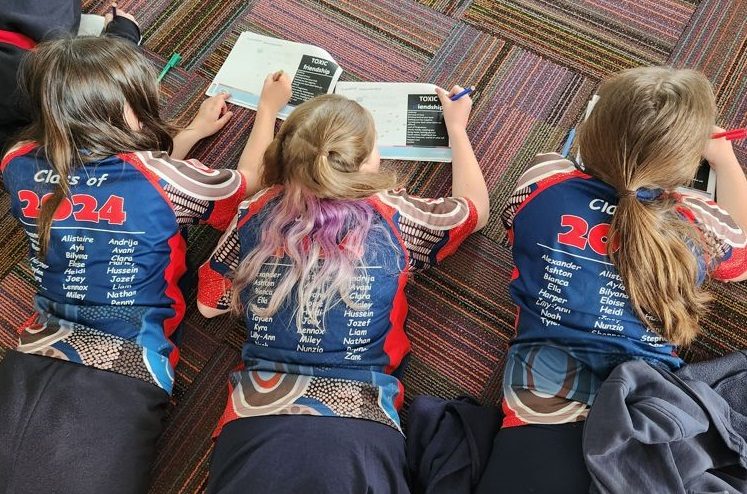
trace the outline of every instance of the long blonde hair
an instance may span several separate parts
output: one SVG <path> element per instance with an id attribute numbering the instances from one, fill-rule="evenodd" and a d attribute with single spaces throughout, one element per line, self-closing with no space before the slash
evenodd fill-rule
<path id="1" fill-rule="evenodd" d="M 578 141 L 582 160 L 587 172 L 614 187 L 618 193 L 619 201 L 611 222 L 609 254 L 622 279 L 635 311 L 644 323 L 673 343 L 680 345 L 690 343 L 699 331 L 699 319 L 711 297 L 697 285 L 698 264 L 692 249 L 708 249 L 694 227 L 678 216 L 670 191 L 692 182 L 715 121 L 715 99 L 709 81 L 699 72 L 662 67 L 627 69 L 602 84 L 598 92 L 600 98 L 589 118 L 580 128 Z M 647 190 L 648 197 L 641 197 L 640 190 L 662 189 L 658 191 Z"/>
<path id="2" fill-rule="evenodd" d="M 315 325 L 320 326 L 318 317 L 340 299 L 353 308 L 359 307 L 351 297 L 351 284 L 364 252 L 369 231 L 377 226 L 376 213 L 367 198 L 396 184 L 396 178 L 390 173 L 368 173 L 360 170 L 361 166 L 370 156 L 377 140 L 372 116 L 357 103 L 337 95 L 323 95 L 298 106 L 285 122 L 264 156 L 262 182 L 264 186 L 284 185 L 282 196 L 262 226 L 259 243 L 242 261 L 234 274 L 232 307 L 239 315 L 243 310 L 242 291 L 254 281 L 267 261 L 277 270 L 278 251 L 290 258 L 291 267 L 279 281 L 268 303 L 260 306 L 251 301 L 249 309 L 263 318 L 275 314 L 296 286 L 296 322 L 300 328 L 305 313 Z"/>
<path id="3" fill-rule="evenodd" d="M 122 152 L 149 150 L 171 150 L 173 129 L 159 117 L 159 91 L 154 67 L 131 43 L 114 38 L 65 38 L 40 44 L 25 59 L 19 72 L 20 86 L 29 106 L 32 122 L 20 135 L 19 140 L 36 142 L 43 151 L 50 166 L 60 178 L 50 199 L 43 202 L 37 225 L 40 247 L 40 256 L 44 257 L 48 247 L 53 216 L 63 199 L 70 193 L 68 177 L 76 167 Z M 136 131 L 130 128 L 124 117 L 125 104 L 129 105 L 141 124 L 141 129 Z"/>

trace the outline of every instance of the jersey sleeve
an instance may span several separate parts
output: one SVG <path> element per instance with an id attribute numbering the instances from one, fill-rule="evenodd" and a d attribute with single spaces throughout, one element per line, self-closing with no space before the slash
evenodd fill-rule
<path id="1" fill-rule="evenodd" d="M 422 270 L 437 264 L 456 251 L 457 247 L 474 231 L 477 223 L 477 211 L 473 203 L 468 198 L 454 197 L 431 199 L 408 195 L 404 189 L 379 193 L 379 199 L 385 204 L 395 210 L 393 220 L 398 228 L 404 245 L 408 252 L 409 264 L 407 269 L 411 271 Z"/>
<path id="2" fill-rule="evenodd" d="M 198 301 L 205 306 L 223 311 L 229 311 L 232 295 L 232 275 L 239 267 L 241 260 L 240 229 L 246 227 L 246 223 L 266 207 L 270 201 L 278 196 L 282 190 L 281 185 L 269 188 L 264 189 L 241 203 L 232 218 L 226 230 L 208 260 L 199 268 L 198 277 Z"/>
<path id="3" fill-rule="evenodd" d="M 710 272 L 710 276 L 715 279 L 725 281 L 734 279 L 747 272 L 747 234 L 738 226 L 727 212 L 719 207 L 717 203 L 698 194 L 697 193 L 678 193 L 679 211 L 686 219 L 694 224 L 702 234 L 707 246 L 707 251 L 711 254 L 705 259 Z"/>
<path id="4" fill-rule="evenodd" d="M 240 247 L 238 231 L 238 212 L 237 212 L 209 258 L 199 269 L 198 276 L 198 293 L 197 298 L 199 302 L 208 307 L 225 311 L 230 310 L 232 285 L 230 275 L 238 268 L 240 260 Z"/>
<path id="5" fill-rule="evenodd" d="M 516 214 L 537 194 L 546 188 L 564 179 L 570 174 L 585 175 L 576 168 L 573 162 L 556 153 L 546 153 L 537 155 L 530 164 L 529 168 L 521 175 L 501 214 L 501 220 L 508 234 L 509 241 L 513 244 L 513 224 Z"/>
<path id="6" fill-rule="evenodd" d="M 223 231 L 236 213 L 238 206 L 245 197 L 247 185 L 241 173 L 230 169 L 213 169 L 205 166 L 197 160 L 174 160 L 164 152 L 142 152 L 137 155 L 146 168 L 157 175 L 166 183 L 162 186 L 171 201 L 179 224 L 184 225 L 205 223 Z"/>

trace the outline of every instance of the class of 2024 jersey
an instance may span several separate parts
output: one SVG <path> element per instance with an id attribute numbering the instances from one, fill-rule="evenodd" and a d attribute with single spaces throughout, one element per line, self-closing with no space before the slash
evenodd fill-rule
<path id="1" fill-rule="evenodd" d="M 246 313 L 246 340 L 242 352 L 242 365 L 229 377 L 229 400 L 217 430 L 232 420 L 263 415 L 300 414 L 357 418 L 376 421 L 401 431 L 398 410 L 404 401 L 404 390 L 398 378 L 402 363 L 410 348 L 404 325 L 408 310 L 404 289 L 411 273 L 433 266 L 452 253 L 475 228 L 477 214 L 474 205 L 466 198 L 445 198 L 429 199 L 410 196 L 403 190 L 382 192 L 359 202 L 359 207 L 368 208 L 374 219 L 353 275 L 350 296 L 355 305 L 351 306 L 339 300 L 326 310 L 303 314 L 302 323 L 296 324 L 297 292 L 295 287 L 277 312 L 269 316 L 261 316 L 249 309 Z M 200 269 L 198 301 L 213 309 L 228 310 L 232 289 L 232 274 L 260 242 L 262 232 L 284 193 L 283 186 L 275 186 L 260 192 L 244 203 L 208 261 Z M 245 307 L 265 305 L 293 265 L 289 255 L 279 252 L 264 263 L 256 278 L 241 294 Z"/>
<path id="2" fill-rule="evenodd" d="M 123 153 L 75 167 L 68 178 L 70 190 L 54 214 L 46 256 L 40 257 L 37 223 L 44 203 L 56 188 L 59 177 L 47 162 L 43 153 L 33 142 L 11 151 L 2 162 L 3 181 L 11 197 L 12 213 L 22 225 L 30 241 L 30 264 L 38 289 L 35 299 L 36 316 L 20 331 L 18 351 L 57 358 L 134 377 L 171 391 L 178 349 L 170 339 L 184 317 L 185 303 L 178 283 L 185 271 L 186 240 L 183 227 L 200 222 L 225 228 L 245 193 L 246 184 L 237 171 L 209 169 L 195 160 L 184 161 L 171 159 L 166 152 Z"/>
<path id="3" fill-rule="evenodd" d="M 600 385 L 616 365 L 632 359 L 644 360 L 654 365 L 675 369 L 683 364 L 673 345 L 642 321 L 635 312 L 620 276 L 608 255 L 609 231 L 618 200 L 614 188 L 577 168 L 574 163 L 555 153 L 537 155 L 532 165 L 521 177 L 502 215 L 511 242 L 515 268 L 509 288 L 512 299 L 517 305 L 516 334 L 507 353 L 503 387 L 504 427 L 528 424 L 553 424 L 584 420 Z M 716 279 L 732 279 L 747 270 L 747 236 L 717 204 L 695 193 L 672 193 L 677 215 L 695 226 L 709 247 L 710 256 L 694 248 L 699 267 L 698 284 L 708 275 Z"/>

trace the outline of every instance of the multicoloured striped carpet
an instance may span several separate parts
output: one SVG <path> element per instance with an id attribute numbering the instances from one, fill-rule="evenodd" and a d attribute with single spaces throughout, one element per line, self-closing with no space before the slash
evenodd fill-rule
<path id="1" fill-rule="evenodd" d="M 747 0 L 366 0 L 120 0 L 120 8 L 136 13 L 143 27 L 145 50 L 159 67 L 177 50 L 184 61 L 164 79 L 162 87 L 166 115 L 183 124 L 195 113 L 204 91 L 240 32 L 248 30 L 322 46 L 344 67 L 346 80 L 427 81 L 444 86 L 473 84 L 478 87 L 470 132 L 490 188 L 493 212 L 498 213 L 517 178 L 536 152 L 559 149 L 600 79 L 620 69 L 641 65 L 666 63 L 703 69 L 715 83 L 724 127 L 747 127 Z M 502 358 L 512 333 L 514 311 L 506 290 L 512 265 L 498 216 L 494 214 L 487 227 L 440 268 L 421 275 L 409 288 L 411 307 L 408 328 L 414 350 L 405 379 L 409 398 L 422 392 L 448 397 L 467 392 L 489 403 L 498 400 Z M 155 468 L 154 493 L 194 493 L 204 489 L 211 445 L 210 434 L 224 406 L 226 373 L 237 363 L 243 333 L 237 321 L 202 319 L 192 303 L 186 322 L 186 332 L 169 421 Z M 13 347 L 16 327 L 31 313 L 32 277 L 25 261 L 26 244 L 10 214 L 7 194 L 0 195 L 0 228 L 4 233 L 0 248 L 0 348 Z M 683 356 L 696 361 L 747 346 L 747 284 L 712 286 L 717 297 L 704 334 Z M 237 108 L 234 118 L 219 135 L 201 144 L 193 155 L 214 167 L 233 167 L 251 127 L 252 112 Z M 390 163 L 413 192 L 435 195 L 448 193 L 449 169 L 441 164 Z M 190 260 L 195 266 L 205 258 L 218 236 L 202 228 L 192 233 Z M 109 0 L 84 0 L 84 11 L 103 12 Z M 747 147 L 743 142 L 737 152 L 747 165 Z"/>

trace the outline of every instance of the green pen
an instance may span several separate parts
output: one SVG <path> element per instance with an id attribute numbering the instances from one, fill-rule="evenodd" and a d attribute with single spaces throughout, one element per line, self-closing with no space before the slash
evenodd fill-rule
<path id="1" fill-rule="evenodd" d="M 166 63 L 166 64 L 160 73 L 157 79 L 160 82 L 169 70 L 177 65 L 181 59 L 181 55 L 175 51 Z"/>

